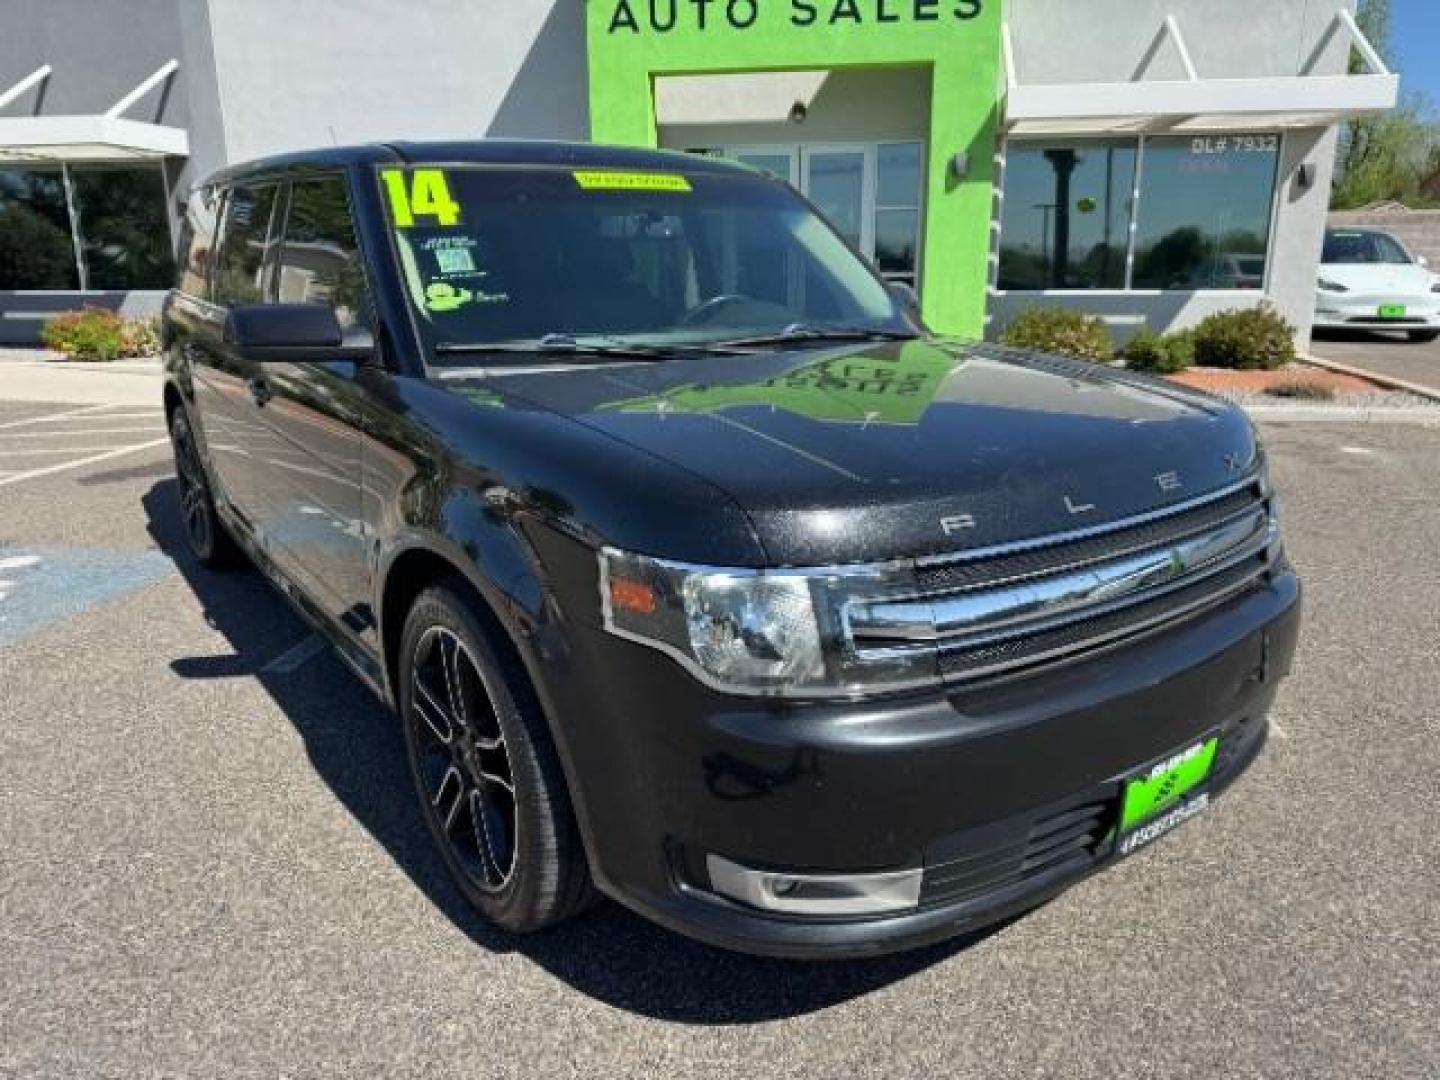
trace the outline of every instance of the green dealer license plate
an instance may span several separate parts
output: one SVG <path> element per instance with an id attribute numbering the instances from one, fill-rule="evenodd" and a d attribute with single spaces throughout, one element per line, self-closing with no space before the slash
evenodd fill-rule
<path id="1" fill-rule="evenodd" d="M 1403 305 L 1383 305 L 1378 308 L 1379 319 L 1404 319 L 1407 315 L 1407 307 Z"/>
<path id="2" fill-rule="evenodd" d="M 1211 773 L 1219 743 L 1219 736 L 1211 736 L 1171 756 L 1127 780 L 1123 786 L 1121 819 L 1117 848 L 1119 855 L 1127 855 L 1165 834 L 1208 807 L 1209 793 L 1204 787 Z"/>

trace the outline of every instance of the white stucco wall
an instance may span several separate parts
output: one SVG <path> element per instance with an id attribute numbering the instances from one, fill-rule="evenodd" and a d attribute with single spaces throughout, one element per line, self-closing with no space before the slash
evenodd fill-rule
<path id="1" fill-rule="evenodd" d="M 587 80 L 583 5 L 577 0 L 470 0 L 434 5 L 384 0 L 190 0 L 208 3 L 226 160 L 235 161 L 327 144 L 387 140 L 513 136 L 583 139 L 588 136 Z"/>

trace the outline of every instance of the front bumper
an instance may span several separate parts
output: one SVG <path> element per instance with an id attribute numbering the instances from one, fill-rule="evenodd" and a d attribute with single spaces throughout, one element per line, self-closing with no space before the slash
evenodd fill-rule
<path id="1" fill-rule="evenodd" d="M 545 689 L 560 727 L 593 871 L 602 890 L 662 925 L 722 947 L 758 954 L 815 958 L 869 955 L 909 948 L 982 928 L 1045 900 L 1113 859 L 1121 783 L 1136 769 L 1219 729 L 1221 742 L 1209 789 L 1215 794 L 1238 776 L 1263 746 L 1268 711 L 1295 649 L 1299 618 L 1299 582 L 1287 571 L 1204 615 L 1078 662 L 979 688 L 872 702 L 779 706 L 711 693 L 658 653 L 589 629 L 574 643 L 572 677 Z M 920 904 L 903 914 L 863 917 L 784 916 L 748 907 L 709 892 L 704 859 L 710 852 L 750 867 L 802 873 L 869 873 L 924 867 Z"/>
<path id="2" fill-rule="evenodd" d="M 1314 327 L 1326 329 L 1413 330 L 1440 330 L 1440 294 L 1428 293 L 1421 296 L 1394 297 L 1378 295 L 1342 294 L 1321 292 L 1317 299 Z M 1382 317 L 1380 313 L 1382 307 L 1404 308 L 1404 316 Z"/>

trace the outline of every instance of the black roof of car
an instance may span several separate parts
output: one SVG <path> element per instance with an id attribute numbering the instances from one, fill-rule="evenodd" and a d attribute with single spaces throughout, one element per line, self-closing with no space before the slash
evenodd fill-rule
<path id="1" fill-rule="evenodd" d="M 558 141 L 511 139 L 479 139 L 462 141 L 409 142 L 403 141 L 318 148 L 234 164 L 212 174 L 201 184 L 228 183 L 248 176 L 310 168 L 331 168 L 373 164 L 462 163 L 648 169 L 684 169 L 690 172 L 754 171 L 746 166 L 727 160 L 673 151 Z"/>

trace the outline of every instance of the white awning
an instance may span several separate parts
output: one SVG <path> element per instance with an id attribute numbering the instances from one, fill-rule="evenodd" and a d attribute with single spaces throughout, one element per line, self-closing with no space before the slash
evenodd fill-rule
<path id="1" fill-rule="evenodd" d="M 168 156 L 189 156 L 188 132 L 181 128 L 125 118 L 124 114 L 156 87 L 171 80 L 178 69 L 178 61 L 170 60 L 102 113 L 93 115 L 31 116 L 0 116 L 0 161 L 50 161 L 71 162 L 157 159 Z M 50 77 L 51 66 L 44 65 L 0 94 L 0 109 Z"/>
<path id="2" fill-rule="evenodd" d="M 147 159 L 171 156 L 189 156 L 188 133 L 183 129 L 103 116 L 56 116 L 52 117 L 0 117 L 0 160 L 79 161 Z"/>
<path id="3" fill-rule="evenodd" d="M 1026 84 L 1018 76 L 1008 26 L 1003 31 L 1006 78 L 1005 126 L 1010 135 L 1058 135 L 1265 130 L 1326 126 L 1353 116 L 1389 111 L 1398 103 L 1399 77 L 1390 72 L 1346 9 L 1340 9 L 1316 49 L 1297 75 L 1256 78 L 1204 78 L 1196 68 L 1179 26 L 1173 16 L 1166 19 L 1134 81 L 1112 83 Z M 1369 69 L 1369 74 L 1319 75 L 1310 74 L 1337 34 L 1343 34 L 1359 51 Z M 1143 78 L 1146 67 L 1167 41 L 1173 46 L 1187 78 L 1183 80 L 1154 80 Z"/>

